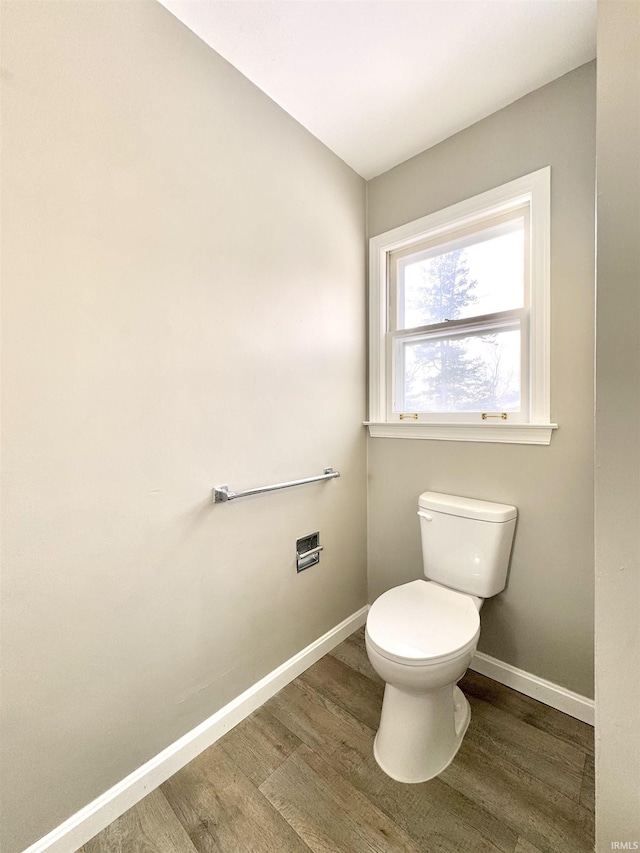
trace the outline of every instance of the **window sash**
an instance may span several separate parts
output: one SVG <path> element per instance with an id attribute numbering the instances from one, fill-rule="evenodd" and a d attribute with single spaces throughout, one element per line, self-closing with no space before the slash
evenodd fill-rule
<path id="1" fill-rule="evenodd" d="M 406 329 L 396 330 L 388 333 L 389 340 L 397 340 L 402 338 L 423 337 L 450 337 L 468 334 L 463 330 L 472 329 L 479 329 L 478 334 L 483 334 L 487 330 L 494 330 L 499 326 L 509 325 L 516 322 L 528 313 L 527 307 L 489 314 L 457 319 L 445 322 Z"/>
<path id="2" fill-rule="evenodd" d="M 456 339 L 510 329 L 520 330 L 520 410 L 506 415 L 511 422 L 527 422 L 530 411 L 529 309 L 531 294 L 530 233 L 530 201 L 527 201 L 505 212 L 481 218 L 464 227 L 455 227 L 387 254 L 388 309 L 387 313 L 386 352 L 387 373 L 386 420 L 396 421 L 403 415 L 412 415 L 412 419 L 430 422 L 450 422 L 482 420 L 482 412 L 463 411 L 442 413 L 402 411 L 403 406 L 398 403 L 404 396 L 403 360 L 398 357 L 398 341 Z M 481 243 L 508 232 L 519 220 L 524 220 L 523 285 L 523 307 L 485 315 L 478 315 L 407 329 L 397 328 L 403 312 L 400 307 L 402 289 L 400 268 L 407 260 L 424 259 Z"/>
<path id="3" fill-rule="evenodd" d="M 388 331 L 392 332 L 400 329 L 403 312 L 401 302 L 404 296 L 404 278 L 402 269 L 408 261 L 417 262 L 446 253 L 476 245 L 507 233 L 516 221 L 524 219 L 523 286 L 523 307 L 529 307 L 531 303 L 531 280 L 530 205 L 528 201 L 505 213 L 486 217 L 463 228 L 458 227 L 387 254 L 388 310 Z"/>
<path id="4" fill-rule="evenodd" d="M 386 416 L 388 421 L 397 421 L 409 415 L 415 420 L 430 422 L 456 422 L 483 421 L 480 406 L 477 411 L 441 412 L 417 412 L 404 407 L 405 374 L 403 343 L 456 340 L 499 332 L 520 331 L 520 409 L 507 412 L 507 421 L 514 423 L 528 422 L 530 411 L 530 384 L 529 309 L 523 308 L 405 330 L 398 330 L 387 335 L 388 396 Z"/>

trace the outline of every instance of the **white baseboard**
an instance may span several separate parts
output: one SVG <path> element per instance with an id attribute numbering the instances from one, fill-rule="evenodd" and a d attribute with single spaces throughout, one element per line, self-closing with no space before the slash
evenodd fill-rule
<path id="1" fill-rule="evenodd" d="M 211 745 L 309 667 L 365 623 L 368 607 L 363 607 L 259 681 L 198 726 L 175 742 L 49 833 L 27 848 L 23 853 L 72 853 Z"/>
<path id="2" fill-rule="evenodd" d="M 480 652 L 476 652 L 471 664 L 471 669 L 517 691 L 593 726 L 594 722 L 594 700 L 573 692 L 561 686 L 510 665 Z"/>

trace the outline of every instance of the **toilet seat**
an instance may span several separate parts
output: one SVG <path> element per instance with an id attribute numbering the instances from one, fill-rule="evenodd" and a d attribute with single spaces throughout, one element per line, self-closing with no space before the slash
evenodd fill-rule
<path id="1" fill-rule="evenodd" d="M 480 621 L 478 610 L 471 597 L 423 580 L 416 580 L 391 589 L 378 598 L 370 608 L 367 620 L 366 633 L 369 643 L 379 654 L 388 659 L 409 666 L 422 666 L 443 662 L 459 656 L 475 646 L 479 635 Z"/>

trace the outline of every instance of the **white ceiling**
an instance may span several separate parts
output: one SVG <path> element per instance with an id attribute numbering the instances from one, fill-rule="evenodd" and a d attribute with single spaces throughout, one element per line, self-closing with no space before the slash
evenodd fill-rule
<path id="1" fill-rule="evenodd" d="M 595 57 L 596 0 L 159 0 L 171 12 L 367 180 L 383 172 Z"/>

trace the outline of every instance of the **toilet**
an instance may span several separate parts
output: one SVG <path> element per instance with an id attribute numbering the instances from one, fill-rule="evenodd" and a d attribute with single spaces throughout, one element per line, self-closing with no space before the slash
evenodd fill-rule
<path id="1" fill-rule="evenodd" d="M 420 494 L 418 508 L 425 579 L 414 580 L 383 593 L 370 608 L 366 624 L 366 648 L 372 666 L 386 683 L 380 723 L 374 743 L 374 756 L 381 769 L 395 780 L 406 783 L 419 783 L 435 777 L 447 767 L 456 755 L 470 720 L 469 703 L 457 685 L 470 664 L 476 649 L 480 632 L 480 610 L 484 600 L 501 592 L 505 586 L 517 514 L 514 506 L 433 492 Z"/>

